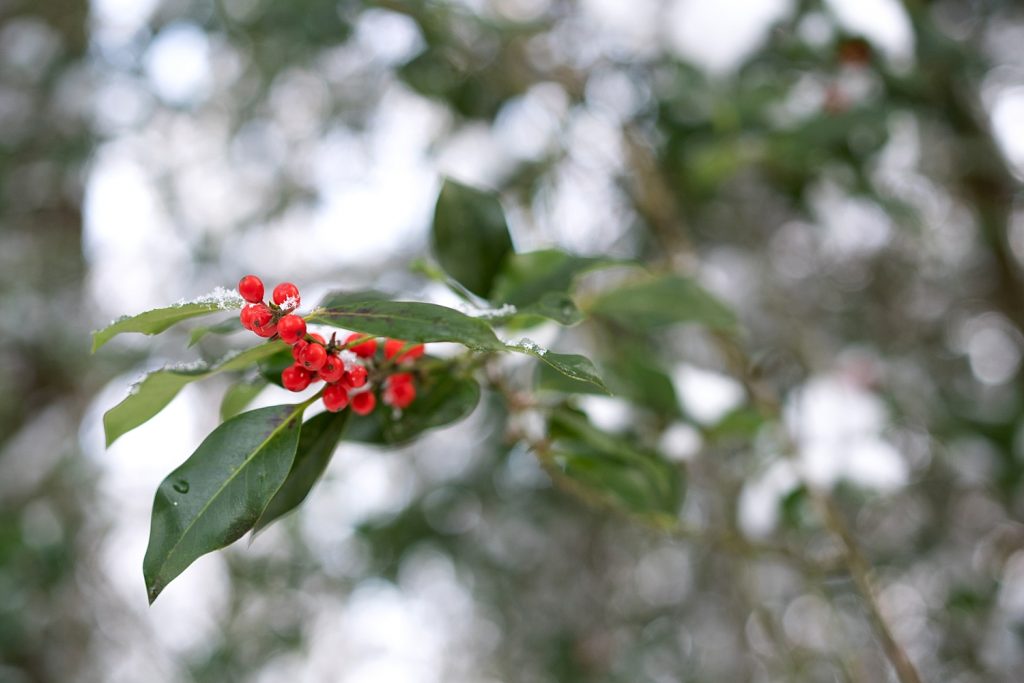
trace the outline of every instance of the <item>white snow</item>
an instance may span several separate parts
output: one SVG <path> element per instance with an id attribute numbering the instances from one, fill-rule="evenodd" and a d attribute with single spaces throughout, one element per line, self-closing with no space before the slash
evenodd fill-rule
<path id="1" fill-rule="evenodd" d="M 216 305 L 217 309 L 228 310 L 240 308 L 244 302 L 236 289 L 228 289 L 221 287 L 216 287 L 215 289 L 207 293 L 191 299 L 182 299 L 174 303 L 171 307 L 181 307 L 189 305 Z"/>
<path id="2" fill-rule="evenodd" d="M 548 350 L 540 346 L 528 338 L 522 338 L 517 341 L 509 341 L 503 340 L 504 345 L 512 350 L 516 350 L 532 354 L 539 356 L 543 356 L 547 354 Z"/>
<path id="3" fill-rule="evenodd" d="M 490 320 L 501 319 L 513 316 L 519 311 L 513 304 L 505 304 L 498 308 L 492 308 L 484 309 L 466 305 L 457 305 L 456 309 L 470 317 L 485 320 Z"/>

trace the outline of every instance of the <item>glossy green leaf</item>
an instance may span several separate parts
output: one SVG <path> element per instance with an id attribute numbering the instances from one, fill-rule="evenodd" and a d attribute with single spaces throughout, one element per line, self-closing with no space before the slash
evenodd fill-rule
<path id="1" fill-rule="evenodd" d="M 632 328 L 645 329 L 686 322 L 699 323 L 718 330 L 732 330 L 736 325 L 736 319 L 731 310 L 691 280 L 674 275 L 668 275 L 630 284 L 605 292 L 591 303 L 587 313 L 611 319 L 624 326 Z"/>
<path id="2" fill-rule="evenodd" d="M 230 544 L 252 528 L 287 477 L 294 459 L 301 429 L 301 416 L 306 404 L 267 407 L 242 414 L 222 424 L 210 434 L 190 457 L 160 484 L 154 501 L 149 542 L 144 561 L 143 568 L 149 601 L 153 602 L 167 585 L 200 556 Z"/>
<path id="3" fill-rule="evenodd" d="M 576 354 L 566 354 L 556 353 L 543 348 L 528 339 L 523 339 L 515 343 L 506 345 L 507 349 L 534 356 L 562 374 L 572 379 L 592 384 L 605 393 L 611 394 L 593 363 L 584 356 Z"/>
<path id="4" fill-rule="evenodd" d="M 370 301 L 385 301 L 391 298 L 388 294 L 377 290 L 367 289 L 369 290 L 338 290 L 332 291 L 325 295 L 319 304 L 318 308 L 330 309 L 329 308 L 345 306 L 355 303 L 362 303 Z"/>
<path id="5" fill-rule="evenodd" d="M 431 374 L 416 381 L 417 398 L 407 409 L 397 412 L 383 406 L 369 416 L 353 416 L 342 438 L 347 441 L 377 445 L 399 445 L 413 440 L 429 430 L 452 424 L 468 416 L 477 406 L 481 394 L 479 385 L 473 378 L 459 377 L 447 371 Z"/>
<path id="6" fill-rule="evenodd" d="M 294 460 L 286 479 L 253 527 L 253 535 L 276 520 L 292 511 L 302 503 L 325 471 L 343 433 L 351 412 L 347 410 L 339 413 L 324 412 L 312 418 L 303 424 Z"/>
<path id="7" fill-rule="evenodd" d="M 168 307 L 147 311 L 134 316 L 124 317 L 93 333 L 92 352 L 96 351 L 116 335 L 124 333 L 139 333 L 149 335 L 159 334 L 177 323 L 196 317 L 226 310 L 240 309 L 244 301 L 234 292 L 217 292 L 190 302 L 176 304 Z"/>
<path id="8" fill-rule="evenodd" d="M 366 301 L 354 302 L 316 311 L 308 322 L 330 325 L 354 331 L 415 342 L 456 342 L 477 350 L 501 350 L 503 346 L 487 323 L 480 319 L 473 318 L 453 309 L 431 303 L 392 301 Z"/>
<path id="9" fill-rule="evenodd" d="M 399 415 L 390 414 L 386 409 L 383 413 L 386 417 L 383 426 L 383 434 L 386 441 L 393 444 L 407 442 L 417 437 L 427 430 L 451 424 L 464 418 L 473 412 L 480 399 L 480 386 L 473 378 L 461 378 L 447 372 L 429 375 L 417 383 L 417 399 Z"/>
<path id="10" fill-rule="evenodd" d="M 225 335 L 240 331 L 243 329 L 240 321 L 237 316 L 233 316 L 217 323 L 213 325 L 197 327 L 190 332 L 188 347 L 192 347 L 202 339 L 210 334 L 221 335 Z"/>
<path id="11" fill-rule="evenodd" d="M 226 391 L 220 406 L 220 415 L 222 421 L 233 417 L 245 409 L 269 384 L 261 378 L 241 381 L 234 384 Z"/>
<path id="12" fill-rule="evenodd" d="M 661 414 L 678 416 L 681 411 L 672 381 L 659 369 L 642 357 L 623 355 L 603 361 L 599 371 L 613 394 L 633 401 Z M 592 383 L 572 379 L 545 364 L 540 364 L 538 374 L 537 385 L 539 390 L 574 394 L 600 394 L 605 393 Z"/>
<path id="13" fill-rule="evenodd" d="M 563 408 L 552 412 L 549 423 L 549 437 L 551 441 L 551 455 L 563 475 L 594 497 L 632 513 L 668 521 L 675 518 L 681 503 L 683 486 L 682 474 L 677 467 L 654 454 L 636 447 L 626 438 L 601 431 L 580 414 Z"/>
<path id="14" fill-rule="evenodd" d="M 167 368 L 150 373 L 137 385 L 125 399 L 104 414 L 103 420 L 107 446 L 124 434 L 144 423 L 159 413 L 189 383 L 223 372 L 243 369 L 286 348 L 284 342 L 274 341 L 254 347 L 240 353 L 232 355 L 212 366 Z"/>
<path id="15" fill-rule="evenodd" d="M 512 253 L 513 249 L 504 213 L 496 194 L 479 190 L 447 179 L 444 183 L 436 204 L 432 230 L 432 248 L 435 257 L 447 273 L 473 293 L 487 298 L 506 258 Z"/>

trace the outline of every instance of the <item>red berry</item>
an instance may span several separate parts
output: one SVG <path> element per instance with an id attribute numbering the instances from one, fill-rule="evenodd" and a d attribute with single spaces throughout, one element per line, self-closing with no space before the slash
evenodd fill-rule
<path id="1" fill-rule="evenodd" d="M 264 291 L 264 286 L 261 280 L 257 277 L 253 275 L 247 275 L 240 280 L 238 286 L 238 290 L 241 297 L 246 301 L 252 303 L 259 303 L 263 301 Z"/>
<path id="2" fill-rule="evenodd" d="M 409 406 L 415 398 L 416 394 L 415 388 L 411 381 L 411 376 L 405 373 L 400 374 L 389 377 L 384 391 L 383 398 L 385 403 L 399 409 L 403 409 Z"/>
<path id="3" fill-rule="evenodd" d="M 370 414 L 376 406 L 376 397 L 371 391 L 367 391 L 355 395 L 351 397 L 351 406 L 353 411 L 357 414 L 363 416 Z"/>
<path id="4" fill-rule="evenodd" d="M 311 374 L 300 366 L 294 365 L 285 369 L 282 373 L 281 377 L 284 388 L 294 392 L 298 392 L 307 388 L 312 380 Z"/>
<path id="5" fill-rule="evenodd" d="M 282 340 L 289 344 L 294 344 L 303 339 L 306 333 L 306 323 L 301 317 L 294 315 L 285 315 L 278 321 L 277 330 Z"/>
<path id="6" fill-rule="evenodd" d="M 246 307 L 251 311 L 251 321 L 254 328 L 263 326 L 272 320 L 273 314 L 267 305 L 263 303 L 254 303 L 256 304 L 251 304 Z"/>
<path id="7" fill-rule="evenodd" d="M 315 333 L 311 333 L 310 336 L 317 342 L 324 346 L 328 345 L 326 341 L 322 335 Z"/>
<path id="8" fill-rule="evenodd" d="M 347 390 L 339 384 L 331 384 L 324 389 L 322 396 L 325 408 L 331 412 L 337 412 L 345 408 L 349 402 L 349 398 Z"/>
<path id="9" fill-rule="evenodd" d="M 376 352 L 377 346 L 377 342 L 375 338 L 370 338 L 365 341 L 354 346 L 350 350 L 354 352 L 357 356 L 365 358 L 372 357 Z M 361 338 L 366 338 L 367 334 L 353 333 L 346 338 L 345 343 L 348 344 Z"/>
<path id="10" fill-rule="evenodd" d="M 299 356 L 299 361 L 302 366 L 308 370 L 313 371 L 317 371 L 321 369 L 327 360 L 327 354 L 324 346 L 317 343 L 307 343 Z"/>
<path id="11" fill-rule="evenodd" d="M 365 367 L 356 364 L 352 369 L 344 373 L 341 380 L 344 385 L 350 388 L 359 388 L 366 384 L 368 373 Z"/>
<path id="12" fill-rule="evenodd" d="M 331 383 L 338 382 L 341 378 L 345 370 L 343 361 L 335 355 L 331 354 L 327 354 L 325 361 L 319 371 L 319 375 L 327 382 Z"/>
<path id="13" fill-rule="evenodd" d="M 241 309 L 239 317 L 242 325 L 246 330 L 253 330 L 253 323 L 254 305 L 246 305 Z"/>
<path id="14" fill-rule="evenodd" d="M 309 344 L 309 342 L 306 342 L 304 339 L 299 341 L 292 345 L 291 350 L 293 358 L 296 362 L 301 364 L 301 357 L 302 353 Z"/>
<path id="15" fill-rule="evenodd" d="M 274 303 L 288 310 L 293 310 L 299 306 L 300 302 L 300 296 L 297 286 L 289 282 L 285 282 L 277 285 L 273 290 L 272 299 Z"/>
<path id="16" fill-rule="evenodd" d="M 397 362 L 402 362 L 415 359 L 424 355 L 425 349 L 424 344 L 418 344 L 407 349 L 398 356 Z M 390 359 L 400 352 L 408 343 L 402 340 L 388 339 L 385 343 L 385 358 Z"/>
<path id="17" fill-rule="evenodd" d="M 259 336 L 263 338 L 268 338 L 272 337 L 276 334 L 277 330 L 277 324 L 272 321 L 269 324 L 261 328 L 253 328 L 253 331 Z"/>

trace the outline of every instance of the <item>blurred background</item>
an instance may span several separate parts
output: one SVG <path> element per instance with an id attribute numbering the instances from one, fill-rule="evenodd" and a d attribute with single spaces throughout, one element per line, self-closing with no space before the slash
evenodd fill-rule
<path id="1" fill-rule="evenodd" d="M 880 611 L 925 681 L 1018 681 L 1024 661 L 1024 375 L 1024 48 L 1024 8 L 1015 0 L 215 0 L 3 0 L 0 17 L 0 683 L 141 681 L 465 682 L 895 681 L 851 577 L 829 564 L 837 546 L 807 498 L 808 487 L 831 493 L 874 570 Z M 579 501 L 554 487 L 523 446 L 509 445 L 502 411 L 488 396 L 469 419 L 395 452 L 344 444 L 303 509 L 255 541 L 201 558 L 149 608 L 141 572 L 154 490 L 214 426 L 226 380 L 189 385 L 163 414 L 105 449 L 100 419 L 140 373 L 177 360 L 214 357 L 249 340 L 212 336 L 186 351 L 186 335 L 124 336 L 89 357 L 89 332 L 115 318 L 234 284 L 245 272 L 298 283 L 309 302 L 331 287 L 376 288 L 447 304 L 451 295 L 409 267 L 427 253 L 430 212 L 445 176 L 500 191 L 519 251 L 555 245 L 573 253 L 631 258 L 696 278 L 738 312 L 749 373 L 782 408 L 775 420 L 749 406 L 734 358 L 713 334 L 681 325 L 640 340 L 649 362 L 625 372 L 642 391 L 578 400 L 594 422 L 611 431 L 641 432 L 689 474 L 681 518 L 694 528 L 727 529 L 729 543 L 670 537 Z M 565 344 L 548 329 L 539 341 L 586 349 L 614 370 L 619 331 L 578 332 Z M 783 456 L 784 433 L 799 446 L 796 459 Z M 272 387 L 256 403 L 283 400 Z"/>

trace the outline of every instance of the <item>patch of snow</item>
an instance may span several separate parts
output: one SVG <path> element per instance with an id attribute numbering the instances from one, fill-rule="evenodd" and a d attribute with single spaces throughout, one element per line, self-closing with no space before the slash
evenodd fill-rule
<path id="1" fill-rule="evenodd" d="M 294 296 L 288 296 L 279 306 L 285 311 L 291 312 L 297 308 L 300 302 L 299 298 Z"/>
<path id="2" fill-rule="evenodd" d="M 518 313 L 518 309 L 512 304 L 505 304 L 498 308 L 483 309 L 467 305 L 461 304 L 456 306 L 457 310 L 470 317 L 485 320 L 492 320 L 510 317 Z"/>
<path id="3" fill-rule="evenodd" d="M 543 356 L 549 353 L 547 349 L 540 346 L 528 338 L 522 338 L 517 341 L 509 341 L 503 340 L 504 345 L 513 350 L 517 350 L 539 356 Z"/>
<path id="4" fill-rule="evenodd" d="M 228 289 L 221 287 L 217 287 L 213 291 L 189 300 L 183 299 L 176 302 L 171 307 L 182 307 L 188 305 L 216 305 L 217 309 L 227 310 L 240 308 L 244 302 L 236 289 Z"/>
<path id="5" fill-rule="evenodd" d="M 343 364 L 346 371 L 350 371 L 356 366 L 361 364 L 358 361 L 358 356 L 350 350 L 345 350 L 339 351 L 338 355 Z"/>

